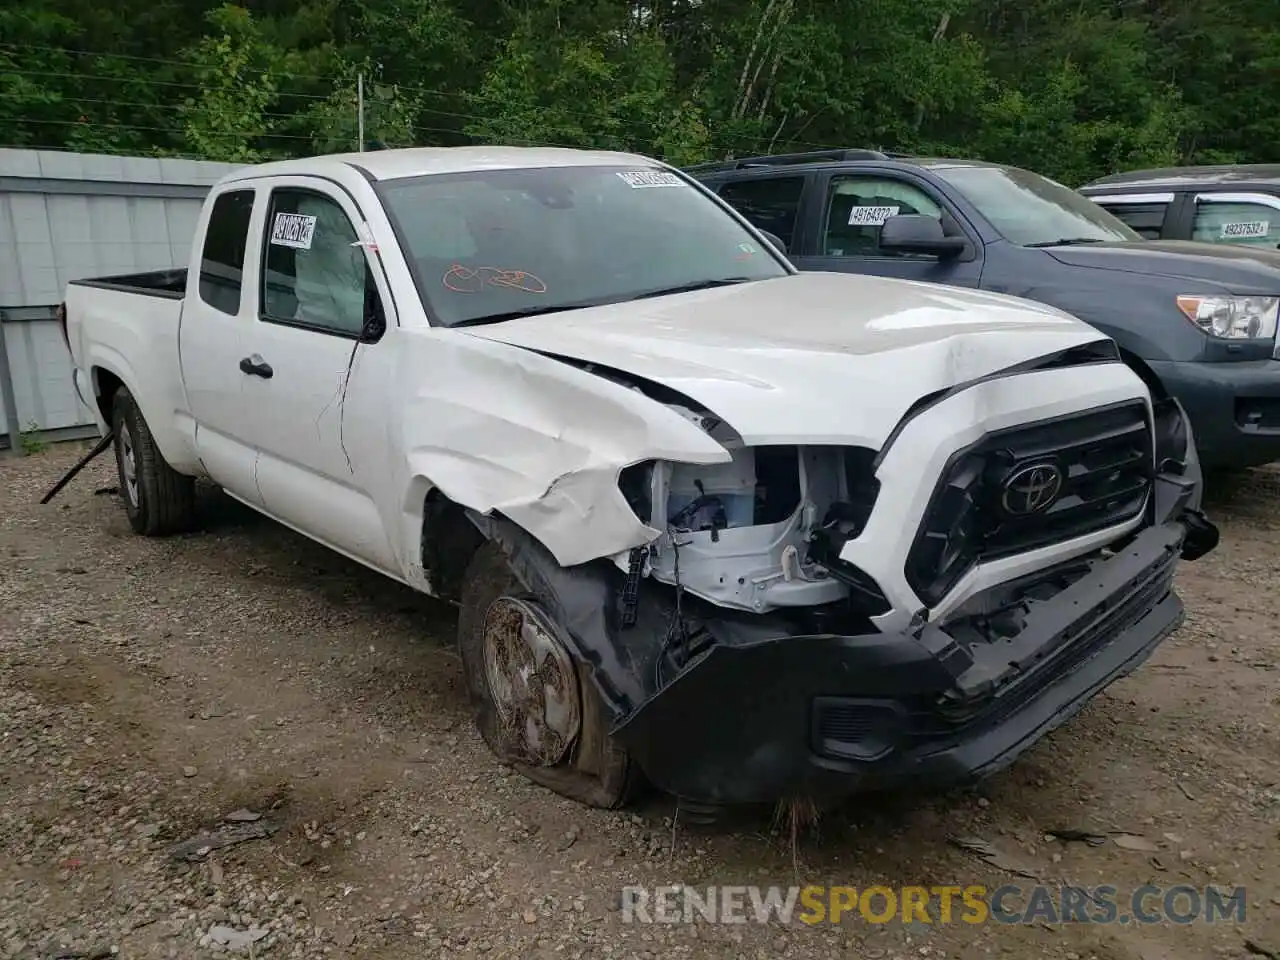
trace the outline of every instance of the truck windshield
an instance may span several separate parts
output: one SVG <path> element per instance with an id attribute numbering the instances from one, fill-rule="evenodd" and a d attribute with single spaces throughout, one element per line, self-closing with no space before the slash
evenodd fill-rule
<path id="1" fill-rule="evenodd" d="M 379 183 L 379 193 L 413 273 L 422 300 L 436 322 L 449 326 L 496 322 L 510 318 L 783 276 L 790 271 L 716 202 L 672 172 L 651 167 L 569 166 L 471 171 Z"/>
<path id="2" fill-rule="evenodd" d="M 958 165 L 933 168 L 933 172 L 952 185 L 1010 242 L 1023 246 L 1049 246 L 1072 243 L 1141 240 L 1140 236 L 1120 220 L 1081 194 L 1041 176 L 1022 169 L 996 166 Z"/>

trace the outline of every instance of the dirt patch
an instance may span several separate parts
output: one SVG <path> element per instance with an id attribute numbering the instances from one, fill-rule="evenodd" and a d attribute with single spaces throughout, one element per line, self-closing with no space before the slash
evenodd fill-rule
<path id="1" fill-rule="evenodd" d="M 81 452 L 68 446 L 0 465 L 0 956 L 25 958 L 114 948 L 127 957 L 200 957 L 227 952 L 211 933 L 222 926 L 251 937 L 258 957 L 480 957 L 987 958 L 993 956 L 1157 960 L 1249 957 L 1245 941 L 1280 952 L 1280 641 L 1273 625 L 1280 580 L 1280 482 L 1266 470 L 1218 488 L 1210 506 L 1225 535 L 1219 551 L 1178 574 L 1189 621 L 1141 671 L 1114 686 L 1019 762 L 979 788 L 942 797 L 878 798 L 823 816 L 792 845 L 789 825 L 749 812 L 711 828 L 680 822 L 669 800 L 652 796 L 625 814 L 589 811 L 545 793 L 497 764 L 472 729 L 454 644 L 454 613 L 206 491 L 201 494 L 202 532 L 159 542 L 131 536 L 115 496 L 93 493 L 114 484 L 109 462 L 99 461 L 47 508 L 35 502 Z M 639 925 L 623 923 L 619 898 L 624 885 L 831 884 L 857 886 L 1033 884 L 1017 868 L 1055 884 L 1114 885 L 1122 905 L 1140 885 L 1247 888 L 1245 923 L 1145 924 L 894 922 Z M 243 809 L 269 820 L 273 832 L 187 862 L 168 855 L 171 847 Z M 1000 855 L 993 861 L 953 845 L 956 837 L 982 838 Z M 1105 837 L 1101 844 L 1052 839 L 1067 829 Z M 1123 848 L 1116 833 L 1142 838 Z"/>

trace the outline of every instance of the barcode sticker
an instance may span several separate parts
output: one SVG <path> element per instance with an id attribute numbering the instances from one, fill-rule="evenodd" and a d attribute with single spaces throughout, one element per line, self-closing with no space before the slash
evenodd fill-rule
<path id="1" fill-rule="evenodd" d="M 900 210 L 899 206 L 854 206 L 850 212 L 848 226 L 882 226 L 890 217 L 897 216 Z"/>
<path id="2" fill-rule="evenodd" d="M 1220 237 L 1224 239 L 1262 239 L 1267 237 L 1269 233 L 1269 221 L 1249 221 L 1247 222 L 1229 222 L 1222 225 Z"/>
<path id="3" fill-rule="evenodd" d="M 310 250 L 317 220 L 316 216 L 284 213 L 276 213 L 270 240 L 271 244 Z"/>
<path id="4" fill-rule="evenodd" d="M 638 171 L 620 172 L 616 174 L 632 188 L 637 188 L 683 186 L 685 182 L 673 173 L 656 170 L 649 171 Z"/>

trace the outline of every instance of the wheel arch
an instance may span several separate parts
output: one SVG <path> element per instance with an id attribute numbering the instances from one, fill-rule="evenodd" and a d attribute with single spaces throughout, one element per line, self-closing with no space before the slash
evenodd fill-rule
<path id="1" fill-rule="evenodd" d="M 122 377 L 112 370 L 103 366 L 96 365 L 90 370 L 95 402 L 104 422 L 108 424 L 112 423 L 113 408 L 115 397 L 119 390 L 126 385 Z"/>
<path id="2" fill-rule="evenodd" d="M 1119 347 L 1119 352 L 1122 360 L 1128 366 L 1143 380 L 1152 394 L 1152 400 L 1158 400 L 1169 396 L 1168 392 L 1158 376 L 1146 362 L 1136 354 L 1123 347 Z"/>

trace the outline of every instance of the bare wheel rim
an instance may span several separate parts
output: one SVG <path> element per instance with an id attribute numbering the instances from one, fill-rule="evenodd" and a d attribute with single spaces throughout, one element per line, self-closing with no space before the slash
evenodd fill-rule
<path id="1" fill-rule="evenodd" d="M 117 438 L 119 448 L 121 469 L 124 486 L 123 491 L 131 506 L 137 508 L 139 504 L 137 469 L 137 455 L 132 436 L 127 424 L 121 423 Z"/>
<path id="2" fill-rule="evenodd" d="M 482 629 L 482 645 L 485 675 L 503 739 L 520 758 L 531 765 L 553 766 L 563 759 L 581 728 L 581 708 L 576 672 L 571 659 L 549 618 L 534 604 L 504 595 L 493 602 L 486 612 Z"/>

